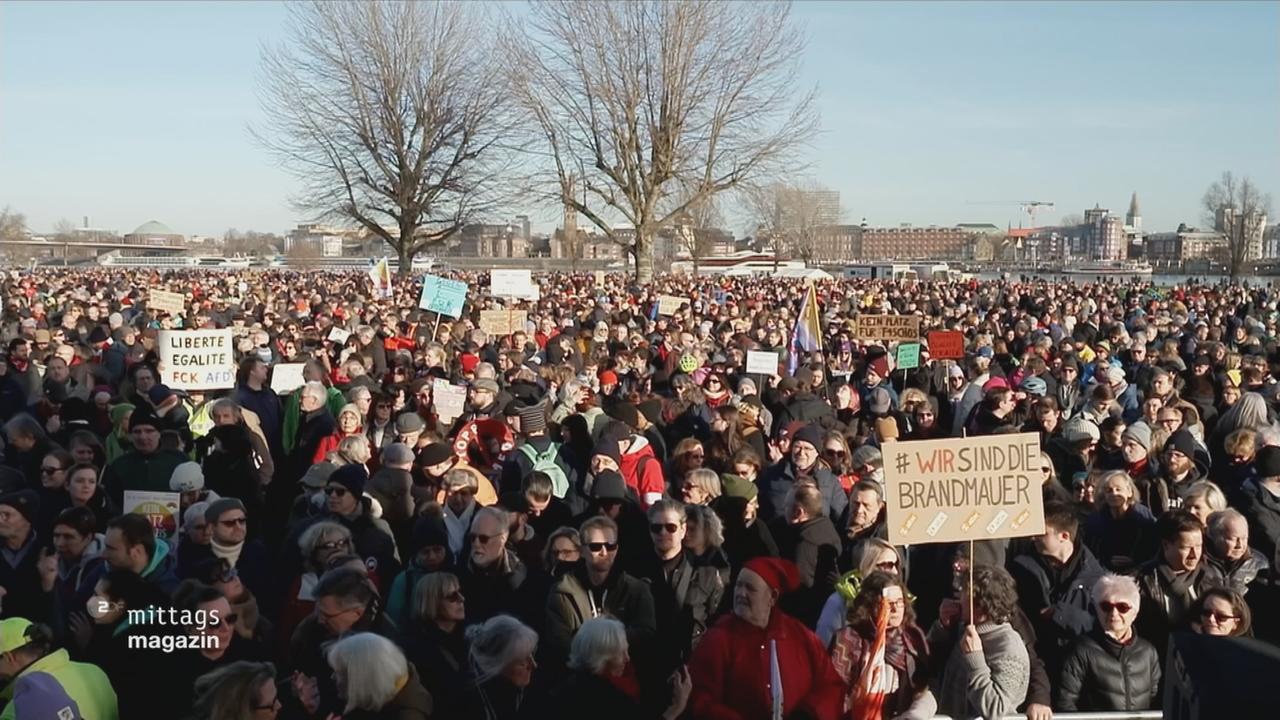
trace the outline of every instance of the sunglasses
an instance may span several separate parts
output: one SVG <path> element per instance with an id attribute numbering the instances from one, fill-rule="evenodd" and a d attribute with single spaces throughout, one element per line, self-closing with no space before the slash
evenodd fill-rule
<path id="1" fill-rule="evenodd" d="M 824 455 L 838 457 L 842 458 L 846 456 L 845 450 L 835 449 L 825 449 L 823 452 Z"/>
<path id="2" fill-rule="evenodd" d="M 1202 619 L 1208 619 L 1212 618 L 1217 624 L 1223 624 L 1229 620 L 1238 620 L 1240 616 L 1231 615 L 1206 608 L 1201 611 L 1200 615 Z"/>
<path id="3" fill-rule="evenodd" d="M 618 546 L 618 542 L 589 542 L 587 545 L 590 551 L 597 553 L 606 551 L 613 552 L 617 550 Z"/>
<path id="4" fill-rule="evenodd" d="M 238 615 L 233 613 L 225 616 L 220 617 L 206 625 L 207 629 L 217 629 L 225 625 L 234 625 L 239 619 Z"/>
<path id="5" fill-rule="evenodd" d="M 675 534 L 679 527 L 679 525 L 675 523 L 651 523 L 649 527 L 651 534 L 659 534 L 664 531 L 669 534 Z"/>
<path id="6" fill-rule="evenodd" d="M 350 547 L 350 541 L 345 539 L 342 540 L 332 541 L 322 543 L 317 546 L 318 549 L 329 550 L 333 550 L 341 548 L 346 548 Z"/>
<path id="7" fill-rule="evenodd" d="M 482 544 L 487 544 L 494 539 L 500 537 L 500 535 L 489 535 L 476 533 L 472 535 L 473 541 L 477 541 Z"/>
<path id="8" fill-rule="evenodd" d="M 886 561 L 878 562 L 874 565 L 877 569 L 887 571 L 897 571 L 901 565 L 896 559 L 891 561 Z"/>
<path id="9" fill-rule="evenodd" d="M 450 593 L 443 598 L 445 601 L 453 603 L 462 603 L 464 600 L 464 598 L 460 591 L 455 591 Z"/>
<path id="10" fill-rule="evenodd" d="M 348 491 L 345 487 L 337 486 L 333 486 L 324 488 L 324 495 L 335 495 L 338 497 L 342 497 L 346 495 Z"/>
<path id="11" fill-rule="evenodd" d="M 41 474 L 46 474 L 50 475 L 59 472 L 64 469 L 60 467 L 47 467 L 47 466 L 40 469 Z"/>
<path id="12" fill-rule="evenodd" d="M 1125 602 L 1119 602 L 1103 601 L 1098 603 L 1099 609 L 1104 613 L 1110 613 L 1114 611 L 1123 614 L 1129 613 L 1132 609 L 1132 605 Z"/>
<path id="13" fill-rule="evenodd" d="M 227 519 L 217 521 L 224 527 L 232 527 L 240 525 L 247 525 L 247 517 L 239 517 L 237 518 Z"/>

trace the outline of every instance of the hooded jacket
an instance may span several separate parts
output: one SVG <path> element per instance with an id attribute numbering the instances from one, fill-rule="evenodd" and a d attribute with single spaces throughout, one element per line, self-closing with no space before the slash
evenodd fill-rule
<path id="1" fill-rule="evenodd" d="M 621 455 L 620 472 L 628 486 L 635 491 L 640 500 L 641 507 L 645 509 L 661 498 L 665 488 L 665 481 L 661 462 L 656 457 L 647 439 L 641 435 L 632 435 L 630 445 L 625 453 Z"/>
<path id="2" fill-rule="evenodd" d="M 51 676 L 79 709 L 80 717 L 98 720 L 119 720 L 117 696 L 106 674 L 98 666 L 88 663 L 71 661 L 66 649 L 58 649 L 40 658 L 21 671 L 6 690 L 6 697 L 22 694 L 24 686 L 36 673 Z M 0 714 L 0 720 L 18 720 L 16 703 L 10 702 Z"/>

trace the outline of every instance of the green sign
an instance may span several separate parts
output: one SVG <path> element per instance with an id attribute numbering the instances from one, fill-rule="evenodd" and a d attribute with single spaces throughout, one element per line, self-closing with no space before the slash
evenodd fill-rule
<path id="1" fill-rule="evenodd" d="M 921 345 L 918 343 L 903 343 L 898 345 L 896 359 L 897 369 L 904 370 L 918 368 L 920 363 L 920 351 Z"/>

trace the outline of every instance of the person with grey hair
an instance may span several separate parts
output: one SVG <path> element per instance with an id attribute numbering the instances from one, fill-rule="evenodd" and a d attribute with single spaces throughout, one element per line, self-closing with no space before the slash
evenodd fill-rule
<path id="1" fill-rule="evenodd" d="M 838 572 L 837 566 L 842 547 L 840 536 L 826 511 L 823 492 L 811 483 L 799 483 L 788 496 L 784 523 L 780 521 L 774 534 L 778 540 L 781 557 L 793 561 L 799 571 L 804 601 L 792 610 L 797 618 L 811 626 L 816 623 L 822 607 L 833 588 L 833 581 Z"/>
<path id="2" fill-rule="evenodd" d="M 1223 575 L 1227 585 L 1242 595 L 1247 595 L 1249 588 L 1260 575 L 1265 575 L 1272 565 L 1263 554 L 1249 545 L 1249 527 L 1246 517 L 1232 507 L 1208 515 L 1206 534 L 1207 546 L 1206 561 Z"/>
<path id="3" fill-rule="evenodd" d="M 530 715 L 529 708 L 537 702 L 529 697 L 529 687 L 537 664 L 535 660 L 539 639 L 538 634 L 531 628 L 510 615 L 497 615 L 480 624 L 470 626 L 466 633 L 469 649 L 467 662 L 468 682 L 464 690 L 462 718 L 490 720 L 516 720 Z"/>
<path id="4" fill-rule="evenodd" d="M 1137 582 L 1129 576 L 1105 574 L 1093 584 L 1092 594 L 1097 620 L 1093 630 L 1077 639 L 1067 654 L 1058 678 L 1054 708 L 1062 712 L 1144 711 L 1158 708 L 1160 704 L 1161 661 L 1156 648 L 1134 632 L 1133 625 L 1139 610 L 1141 595 Z"/>
<path id="5" fill-rule="evenodd" d="M 602 617 L 586 621 L 575 636 L 570 650 L 569 663 L 570 677 L 552 693 L 550 706 L 556 709 L 557 717 L 567 720 L 596 720 L 604 711 L 615 720 L 649 720 L 655 717 L 653 710 L 642 706 L 638 700 L 619 689 L 616 679 L 623 676 L 630 659 L 625 627 L 617 619 Z M 663 720 L 677 720 L 687 707 L 692 685 L 687 669 L 681 667 L 671 677 L 671 699 L 666 708 L 657 716 Z"/>
<path id="6" fill-rule="evenodd" d="M 527 566 L 508 545 L 511 517 L 507 511 L 495 506 L 479 508 L 468 532 L 469 554 L 459 570 L 459 577 L 463 594 L 471 600 L 468 609 L 469 620 L 482 621 L 501 613 L 531 620 L 538 616 L 540 597 L 534 597 L 535 583 L 531 582 Z"/>
<path id="7" fill-rule="evenodd" d="M 411 473 L 414 461 L 413 451 L 403 443 L 393 443 L 382 450 L 379 469 L 371 476 L 365 491 L 381 505 L 383 518 L 391 528 L 402 558 L 411 557 L 409 542 L 418 502 L 413 493 L 414 485 Z"/>
<path id="8" fill-rule="evenodd" d="M 389 639 L 373 633 L 364 632 L 346 636 L 327 649 L 327 660 L 333 671 L 339 696 L 343 699 L 342 717 L 348 720 L 376 720 L 380 718 L 394 718 L 398 720 L 428 720 L 433 715 L 433 698 L 420 682 L 416 668 L 408 663 L 402 651 Z"/>
<path id="9" fill-rule="evenodd" d="M 4 424 L 5 440 L 3 464 L 20 471 L 26 480 L 26 487 L 41 487 L 41 466 L 44 458 L 53 447 L 44 428 L 38 420 L 31 415 L 24 412 L 13 416 Z M 15 487 L 0 489 L 4 492 L 20 489 Z"/>
<path id="10" fill-rule="evenodd" d="M 358 385 L 353 387 L 348 391 L 347 396 L 349 403 L 355 405 L 359 411 L 362 424 L 369 415 L 373 400 L 373 394 L 369 387 L 362 385 Z"/>
<path id="11" fill-rule="evenodd" d="M 321 382 L 312 381 L 305 384 L 299 393 L 299 419 L 292 446 L 282 466 L 280 475 L 273 480 L 272 489 L 282 484 L 292 491 L 294 485 L 314 462 L 316 451 L 326 439 L 337 431 L 336 421 L 327 404 L 328 391 Z"/>
<path id="12" fill-rule="evenodd" d="M 718 572 L 725 586 L 730 587 L 731 564 L 728 555 L 723 548 L 725 540 L 722 521 L 718 513 L 709 506 L 699 505 L 685 505 L 686 531 L 683 545 L 691 563 L 696 567 L 712 567 Z"/>

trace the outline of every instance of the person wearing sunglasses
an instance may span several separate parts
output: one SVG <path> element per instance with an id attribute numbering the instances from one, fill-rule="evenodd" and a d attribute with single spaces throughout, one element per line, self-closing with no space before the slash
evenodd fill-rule
<path id="1" fill-rule="evenodd" d="M 647 511 L 652 551 L 646 562 L 643 577 L 649 581 L 654 598 L 657 617 L 661 619 L 658 627 L 661 658 L 674 669 L 691 651 L 707 628 L 724 595 L 724 581 L 715 566 L 694 563 L 690 553 L 686 553 L 684 544 L 688 533 L 685 505 L 673 499 L 661 499 Z"/>
<path id="2" fill-rule="evenodd" d="M 1093 625 L 1091 589 L 1105 571 L 1093 554 L 1080 540 L 1078 514 L 1073 504 L 1051 503 L 1044 507 L 1044 533 L 1033 538 L 1034 551 L 1014 557 L 1009 565 L 1009 571 L 1017 583 L 1019 604 L 1035 629 L 1037 654 L 1045 661 L 1052 675 L 1060 665 L 1066 649 L 1076 637 L 1088 631 Z"/>
<path id="3" fill-rule="evenodd" d="M 246 540 L 248 516 L 244 505 L 238 498 L 222 498 L 208 504 L 204 514 L 210 533 L 210 543 L 190 553 L 180 553 L 181 563 L 178 570 L 181 577 L 193 577 L 195 568 L 211 559 L 222 559 L 235 569 L 244 585 L 254 594 L 260 596 L 270 591 L 274 568 L 274 562 L 260 539 Z"/>
<path id="4" fill-rule="evenodd" d="M 396 626 L 404 631 L 406 654 L 411 664 L 419 670 L 420 677 L 434 704 L 433 717 L 461 717 L 462 691 L 466 684 L 467 648 L 463 624 L 467 617 L 467 602 L 457 576 L 447 570 L 422 576 L 413 591 L 412 619 Z"/>
<path id="5" fill-rule="evenodd" d="M 562 668 L 567 660 L 573 636 L 587 619 L 608 615 L 624 623 L 628 629 L 628 641 L 634 648 L 650 643 L 657 630 L 654 599 L 647 583 L 625 572 L 617 562 L 619 547 L 618 524 L 606 516 L 596 516 L 588 519 L 580 526 L 584 559 L 554 585 L 546 605 L 543 644 L 551 667 Z"/>
<path id="6" fill-rule="evenodd" d="M 468 533 L 469 544 L 465 562 L 460 562 L 459 575 L 462 592 L 469 600 L 468 614 L 472 621 L 481 622 L 499 614 L 528 616 L 532 611 L 530 596 L 532 584 L 526 585 L 529 575 L 527 566 L 508 545 L 510 537 L 511 513 L 498 506 L 488 506 L 477 510 Z"/>
<path id="7" fill-rule="evenodd" d="M 1143 711 L 1160 708 L 1161 659 L 1154 646 L 1135 632 L 1133 626 L 1139 612 L 1141 594 L 1134 578 L 1106 573 L 1093 584 L 1092 591 L 1097 621 L 1094 628 L 1075 642 L 1066 655 L 1056 686 L 1055 709 L 1061 712 L 1091 712 Z"/>
<path id="8" fill-rule="evenodd" d="M 1235 590 L 1223 586 L 1207 589 L 1193 604 L 1190 610 L 1190 627 L 1193 632 L 1204 635 L 1227 637 L 1252 637 L 1252 613 L 1243 596 Z"/>

